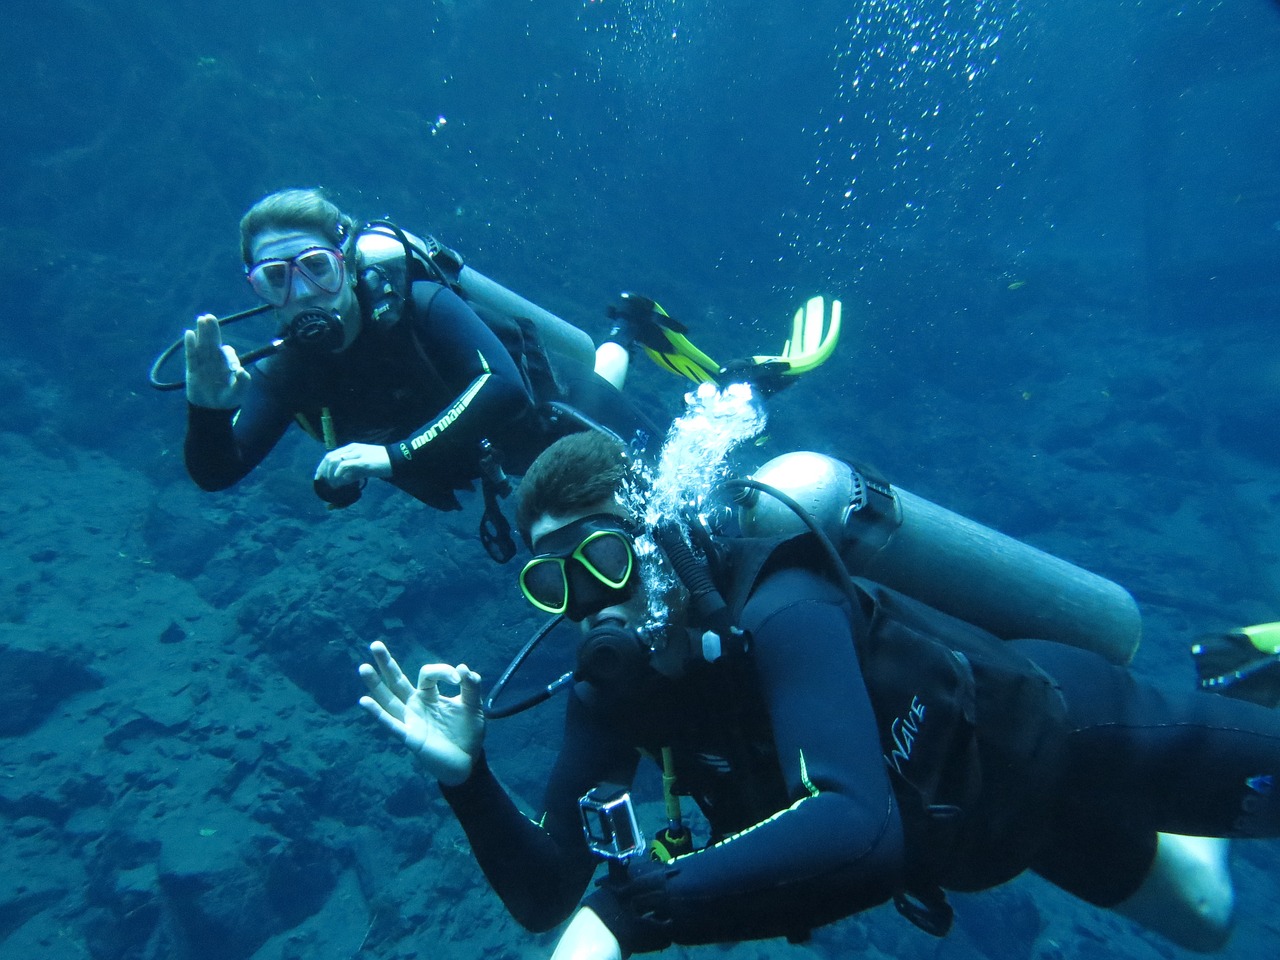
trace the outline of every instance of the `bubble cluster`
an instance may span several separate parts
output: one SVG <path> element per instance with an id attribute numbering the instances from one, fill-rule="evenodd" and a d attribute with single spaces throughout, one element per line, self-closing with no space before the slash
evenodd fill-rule
<path id="1" fill-rule="evenodd" d="M 641 464 L 620 493 L 623 506 L 633 515 L 641 518 L 647 532 L 668 518 L 681 516 L 688 511 L 699 512 L 708 504 L 716 486 L 730 475 L 730 454 L 738 446 L 763 434 L 768 419 L 762 402 L 747 384 L 731 384 L 722 389 L 705 383 L 686 395 L 686 411 L 671 424 L 656 465 L 647 471 Z M 664 624 L 667 618 L 666 600 L 675 584 L 672 575 L 650 533 L 645 534 L 636 541 L 636 551 L 649 602 L 647 627 Z"/>
<path id="2" fill-rule="evenodd" d="M 720 390 L 709 383 L 686 395 L 686 410 L 672 425 L 663 446 L 652 483 L 645 522 L 652 523 L 664 517 L 678 516 L 685 509 L 700 510 L 709 498 L 715 486 L 729 474 L 728 456 L 736 446 L 760 435 L 764 430 L 767 418 L 762 404 L 748 384 L 731 384 Z"/>
<path id="3" fill-rule="evenodd" d="M 642 116 L 652 125 L 687 120 L 697 109 L 690 101 L 696 101 L 707 81 L 705 56 L 707 45 L 716 43 L 725 30 L 733 29 L 719 0 L 584 0 L 576 18 L 586 40 L 583 52 L 596 71 L 595 79 L 604 81 L 621 96 L 609 107 L 614 113 Z"/>
<path id="4" fill-rule="evenodd" d="M 974 192 L 989 194 L 1001 189 L 1007 174 L 1025 160 L 1035 141 L 1009 120 L 1008 91 L 1017 85 L 1010 77 L 994 82 L 1003 58 L 1022 45 L 1027 23 L 1017 0 L 865 0 L 849 18 L 834 50 L 835 93 L 821 123 L 812 130 L 818 151 L 805 182 L 820 192 L 815 208 L 797 228 L 795 245 L 860 253 L 885 242 L 899 247 L 911 242 L 904 234 L 933 218 L 944 220 Z"/>

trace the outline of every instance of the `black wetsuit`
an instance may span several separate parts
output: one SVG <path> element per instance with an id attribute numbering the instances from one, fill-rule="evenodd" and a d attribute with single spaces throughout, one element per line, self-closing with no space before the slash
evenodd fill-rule
<path id="1" fill-rule="evenodd" d="M 953 840 L 951 864 L 912 863 L 934 853 L 918 839 L 900 785 L 890 778 L 889 757 L 854 644 L 872 625 L 863 610 L 852 615 L 843 593 L 808 569 L 785 568 L 762 579 L 740 618 L 754 640 L 744 669 L 703 666 L 679 681 L 662 681 L 627 702 L 601 702 L 592 688 L 579 686 L 568 704 L 561 752 L 550 777 L 541 824 L 521 816 L 483 761 L 464 785 L 443 790 L 493 887 L 518 921 L 535 931 L 550 928 L 573 912 L 598 865 L 586 851 L 576 801 L 597 783 L 630 783 L 641 755 L 673 747 L 679 792 L 693 794 L 708 817 L 716 844 L 663 865 L 637 857 L 628 863 L 626 882 L 612 879 L 582 900 L 602 917 L 627 953 L 667 946 L 792 936 L 885 901 L 909 886 L 912 874 L 967 876 L 957 887 L 992 886 L 1029 867 L 1090 902 L 1112 906 L 1136 890 L 1150 866 L 1157 831 L 1226 836 L 1273 836 L 1280 832 L 1280 809 L 1270 779 L 1280 772 L 1280 716 L 1252 705 L 1205 695 L 1163 696 L 1096 655 L 1054 643 L 1019 641 L 1016 648 L 1036 658 L 1054 702 L 1051 743 L 1025 764 L 1001 747 L 1008 736 L 984 736 L 983 727 L 1038 719 L 986 716 L 978 710 L 976 763 L 984 768 L 983 785 Z"/>
<path id="2" fill-rule="evenodd" d="M 365 322 L 357 339 L 341 353 L 318 356 L 287 348 L 255 365 L 245 401 L 238 412 L 190 406 L 184 456 L 191 477 L 205 490 L 227 489 L 248 474 L 276 444 L 290 424 L 298 419 L 313 434 L 320 433 L 322 408 L 329 411 L 338 445 L 354 442 L 385 445 L 391 462 L 391 483 L 439 510 L 458 509 L 455 491 L 466 489 L 479 475 L 480 441 L 487 438 L 500 452 L 505 470 L 518 475 L 555 438 L 574 427 L 550 424 L 536 409 L 540 402 L 561 399 L 595 404 L 589 415 L 621 430 L 634 429 L 635 416 L 619 394 L 586 368 L 561 375 L 560 383 L 532 383 L 523 356 L 515 358 L 494 331 L 452 291 L 434 282 L 415 282 L 409 304 L 395 324 L 370 322 L 368 304 L 361 302 Z"/>

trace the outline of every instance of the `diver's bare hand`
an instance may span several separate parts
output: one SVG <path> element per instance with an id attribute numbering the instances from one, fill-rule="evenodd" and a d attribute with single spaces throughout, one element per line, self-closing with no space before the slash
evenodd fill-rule
<path id="1" fill-rule="evenodd" d="M 193 405 L 216 409 L 237 409 L 241 404 L 243 395 L 251 376 L 242 366 L 234 348 L 222 342 L 220 328 L 214 315 L 204 314 L 197 318 L 194 330 L 187 330 L 184 335 L 184 348 L 186 368 L 186 393 L 188 401 Z"/>
<path id="2" fill-rule="evenodd" d="M 387 478 L 391 476 L 390 459 L 385 447 L 361 443 L 350 443 L 328 452 L 316 467 L 315 479 L 324 482 L 333 487 L 345 486 L 372 477 Z"/>
<path id="3" fill-rule="evenodd" d="M 427 772 L 445 785 L 459 785 L 469 777 L 482 746 L 485 723 L 479 688 L 481 677 L 465 665 L 429 664 L 421 667 L 416 688 L 407 678 L 384 644 L 375 641 L 370 647 L 376 667 L 366 663 L 360 665 L 359 673 L 369 693 L 359 699 L 360 705 L 403 742 Z M 458 685 L 460 692 L 455 696 L 441 696 L 438 686 L 441 682 Z"/>

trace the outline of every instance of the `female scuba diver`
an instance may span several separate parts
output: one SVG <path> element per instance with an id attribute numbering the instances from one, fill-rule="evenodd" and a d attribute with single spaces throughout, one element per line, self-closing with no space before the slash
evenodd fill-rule
<path id="1" fill-rule="evenodd" d="M 548 930 L 570 918 L 552 960 L 609 960 L 679 944 L 725 943 L 779 936 L 801 941 L 813 929 L 891 900 L 906 918 L 939 937 L 951 926 L 946 890 L 977 891 L 1001 884 L 1029 869 L 1091 904 L 1116 910 L 1193 949 L 1213 950 L 1225 943 L 1231 912 L 1230 886 L 1203 838 L 1280 836 L 1280 717 L 1256 705 L 1202 693 L 1171 696 L 1093 652 L 1050 640 L 1004 640 L 873 581 L 850 576 L 819 530 L 746 538 L 699 534 L 688 518 L 632 495 L 641 483 L 621 444 L 596 432 L 559 439 L 533 463 L 520 486 L 517 525 L 535 554 L 520 575 L 523 595 L 539 608 L 577 620 L 582 632 L 564 716 L 561 744 L 536 821 L 524 816 L 489 768 L 484 749 L 486 714 L 479 676 L 464 664 L 426 664 L 411 682 L 381 642 L 359 671 L 368 692 L 360 704 L 407 748 L 421 770 L 437 780 L 485 875 L 514 918 L 531 931 Z M 660 762 L 668 792 L 667 820 L 650 857 L 628 791 L 643 757 Z M 679 815 L 677 796 L 693 797 L 707 822 L 692 832 Z M 601 862 L 608 874 L 590 889 Z"/>
<path id="2" fill-rule="evenodd" d="M 273 344 L 247 364 L 223 341 L 218 319 L 205 313 L 184 336 L 188 419 L 184 458 L 191 477 L 206 491 L 233 486 L 263 460 L 294 421 L 327 446 L 314 471 L 315 492 L 333 506 L 349 506 L 370 477 L 382 478 L 440 511 L 460 509 L 456 493 L 483 481 L 487 509 L 480 536 L 491 553 L 514 553 L 495 499 L 509 490 L 503 471 L 518 474 L 555 438 L 595 422 L 628 439 L 652 429 L 611 383 L 593 373 L 594 349 L 588 335 L 477 273 L 439 243 L 410 236 L 391 223 L 377 221 L 362 228 L 316 190 L 288 189 L 263 198 L 246 213 L 240 225 L 242 255 L 250 288 L 276 316 L 279 332 Z"/>

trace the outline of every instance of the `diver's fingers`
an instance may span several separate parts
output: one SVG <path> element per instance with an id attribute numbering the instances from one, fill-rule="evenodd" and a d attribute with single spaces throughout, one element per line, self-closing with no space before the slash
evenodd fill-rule
<path id="1" fill-rule="evenodd" d="M 426 664 L 419 671 L 417 691 L 426 704 L 433 704 L 439 701 L 438 684 L 442 682 L 453 684 L 458 684 L 461 680 L 457 669 L 449 664 Z"/>
<path id="2" fill-rule="evenodd" d="M 384 644 L 380 641 L 376 641 L 370 645 L 370 651 L 373 655 L 377 669 L 388 689 L 399 699 L 403 702 L 407 702 L 414 694 L 414 687 Z"/>
<path id="3" fill-rule="evenodd" d="M 460 694 L 463 705 L 469 708 L 479 707 L 481 701 L 480 686 L 482 677 L 464 664 L 459 664 L 456 669 L 459 675 Z"/>
<path id="4" fill-rule="evenodd" d="M 361 699 L 371 699 L 383 710 L 397 719 L 403 721 L 405 708 L 405 702 L 392 693 L 374 667 L 368 664 L 361 664 L 358 669 L 359 674 L 367 689 L 367 697 Z"/>
<path id="5" fill-rule="evenodd" d="M 239 378 L 246 373 L 243 368 L 237 353 L 233 347 L 223 343 L 221 350 L 227 369 L 234 378 Z"/>
<path id="6" fill-rule="evenodd" d="M 222 345 L 220 328 L 214 316 L 206 314 L 197 318 L 193 330 L 189 330 L 184 333 L 184 349 L 188 365 L 208 365 L 221 363 Z"/>
<path id="7" fill-rule="evenodd" d="M 206 313 L 197 317 L 194 329 L 195 337 L 200 345 L 212 351 L 218 349 L 222 346 L 221 327 L 214 315 Z"/>
<path id="8" fill-rule="evenodd" d="M 335 472 L 345 455 L 339 450 L 327 451 L 318 464 L 314 476 L 315 480 L 333 481 Z"/>
<path id="9" fill-rule="evenodd" d="M 359 699 L 359 704 L 365 711 L 373 716 L 379 723 L 390 731 L 400 740 L 407 743 L 409 739 L 408 731 L 404 724 L 385 710 L 382 706 L 371 697 L 365 695 Z"/>

